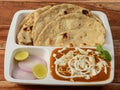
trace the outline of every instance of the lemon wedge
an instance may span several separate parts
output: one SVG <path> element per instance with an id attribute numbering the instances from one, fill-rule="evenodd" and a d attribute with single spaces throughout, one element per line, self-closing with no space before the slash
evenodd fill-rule
<path id="1" fill-rule="evenodd" d="M 14 58 L 16 59 L 14 60 L 21 61 L 22 61 L 28 58 L 29 57 L 29 53 L 26 51 L 20 51 L 16 53 Z"/>
<path id="2" fill-rule="evenodd" d="M 42 79 L 46 77 L 47 75 L 47 73 L 48 71 L 46 66 L 42 64 L 39 64 L 35 65 L 32 69 L 33 75 L 38 79 Z"/>

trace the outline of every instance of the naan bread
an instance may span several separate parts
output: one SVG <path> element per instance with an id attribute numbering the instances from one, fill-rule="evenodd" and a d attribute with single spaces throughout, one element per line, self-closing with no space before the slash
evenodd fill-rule
<path id="1" fill-rule="evenodd" d="M 82 13 L 88 16 L 92 16 L 91 12 L 89 10 L 79 6 L 71 4 L 58 4 L 60 5 L 55 5 L 49 9 L 45 12 L 41 14 L 40 14 L 39 18 L 40 17 L 36 23 L 32 32 L 33 43 L 33 45 L 35 41 L 36 43 L 36 39 L 37 39 L 39 34 L 41 33 L 45 26 L 51 22 L 52 21 L 53 21 L 60 16 L 68 14 L 77 12 L 78 13 Z"/>
<path id="2" fill-rule="evenodd" d="M 32 36 L 31 38 L 31 33 L 33 29 L 35 23 L 38 19 L 40 14 L 44 12 L 50 8 L 52 6 L 46 6 L 42 8 L 40 8 L 29 14 L 24 18 L 20 25 L 19 32 L 17 36 L 17 43 L 23 45 L 33 45 Z"/>
<path id="3" fill-rule="evenodd" d="M 21 45 L 38 45 L 36 46 L 42 45 L 49 46 L 47 45 L 54 46 L 63 46 L 62 43 L 66 40 L 62 39 L 62 36 L 63 34 L 65 38 L 67 34 L 63 32 L 58 32 L 53 40 L 53 37 L 51 36 L 47 38 L 44 35 L 45 34 L 49 34 L 47 33 L 49 32 L 44 30 L 48 27 L 49 27 L 50 23 L 52 23 L 54 22 L 56 26 L 56 22 L 57 23 L 59 24 L 59 20 L 58 22 L 56 21 L 63 17 L 69 16 L 70 13 L 72 15 L 72 13 L 75 14 L 75 13 L 83 17 L 84 15 L 86 19 L 81 19 L 81 22 L 86 23 L 82 21 L 83 20 L 87 22 L 87 18 L 91 18 L 92 19 L 102 25 L 100 26 L 103 27 L 102 22 L 97 16 L 93 14 L 87 9 L 76 5 L 70 4 L 58 4 L 60 5 L 49 6 L 45 6 L 47 7 L 40 8 L 31 13 L 24 18 L 19 27 L 19 33 L 17 35 L 17 43 Z M 80 31 L 83 29 L 81 28 L 80 28 L 81 30 L 79 30 L 78 31 L 76 27 L 77 32 L 73 32 L 71 29 L 66 32 L 70 33 L 74 33 L 70 35 L 74 35 L 78 33 L 79 33 L 79 31 L 82 33 L 84 33 Z M 66 45 L 71 46 L 77 46 L 77 44 L 71 41 L 73 43 L 67 42 L 64 43 L 66 43 L 65 47 Z M 78 41 L 82 44 L 78 45 L 81 46 L 84 44 L 84 45 L 88 45 L 92 46 L 92 44 L 88 43 L 83 43 L 83 41 Z M 105 36 L 102 32 L 101 34 L 104 35 L 100 37 L 102 37 L 102 39 L 98 38 L 101 40 L 104 40 L 99 42 L 103 44 L 105 40 L 103 38 Z M 52 32 L 56 32 L 57 31 L 51 30 L 52 26 L 53 26 L 54 29 L 54 25 L 52 25 L 50 29 L 49 30 L 50 34 L 52 34 Z M 59 25 L 63 25 L 61 27 L 65 28 L 67 24 L 64 25 L 64 23 Z M 95 42 L 94 41 L 93 45 L 97 44 L 98 44 L 99 41 Z M 73 37 L 75 38 L 73 39 L 77 39 L 78 35 L 77 35 Z M 42 40 L 42 38 L 46 39 L 45 40 L 45 42 L 40 40 Z M 78 23 L 74 20 L 73 24 Z M 87 27 L 84 26 L 84 30 L 85 28 L 87 32 Z M 70 23 L 69 27 L 70 29 L 72 25 Z M 68 21 L 68 25 L 69 24 L 69 20 L 66 20 L 65 22 Z M 60 20 L 63 22 L 62 19 Z M 70 38 L 69 42 L 71 40 Z M 86 38 L 82 39 L 83 40 Z M 73 16 L 74 18 L 74 14 Z M 89 28 L 91 28 L 90 26 Z M 48 32 L 46 33 L 44 32 Z M 92 34 L 91 32 L 90 34 Z M 84 42 L 86 42 L 85 40 Z M 42 36 L 43 34 L 43 37 Z M 90 40 L 89 41 L 90 43 Z"/>
<path id="4" fill-rule="evenodd" d="M 95 45 L 99 44 L 103 45 L 105 41 L 105 29 L 101 22 L 100 22 L 94 18 L 86 16 L 86 15 L 78 13 L 72 13 L 70 14 L 64 15 L 59 17 L 55 20 L 48 24 L 42 31 L 39 35 L 35 43 L 33 44 L 36 46 L 64 46 L 62 47 L 67 46 L 69 47 L 74 46 L 76 47 L 81 46 L 97 46 Z"/>

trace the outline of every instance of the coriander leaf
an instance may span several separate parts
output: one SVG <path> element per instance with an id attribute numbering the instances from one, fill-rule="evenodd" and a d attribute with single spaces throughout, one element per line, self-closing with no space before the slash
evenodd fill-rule
<path id="1" fill-rule="evenodd" d="M 100 54 L 103 50 L 104 50 L 102 46 L 103 45 L 98 45 L 96 49 Z"/>
<path id="2" fill-rule="evenodd" d="M 109 52 L 108 51 L 103 49 L 102 45 L 98 45 L 96 48 L 96 49 L 103 58 L 107 61 L 111 61 L 112 59 L 112 58 Z"/>
<path id="3" fill-rule="evenodd" d="M 101 54 L 106 61 L 111 61 L 112 59 L 111 55 L 110 54 L 107 50 L 103 50 Z"/>

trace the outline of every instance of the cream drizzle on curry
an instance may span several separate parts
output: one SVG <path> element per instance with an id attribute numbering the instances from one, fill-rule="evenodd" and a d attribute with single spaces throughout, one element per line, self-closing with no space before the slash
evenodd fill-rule
<path id="1" fill-rule="evenodd" d="M 98 53 L 95 49 L 85 48 L 58 48 L 54 50 L 53 51 L 51 55 L 51 58 L 50 63 L 51 73 L 53 77 L 54 78 L 58 80 L 77 81 L 100 81 L 107 80 L 109 77 L 111 68 L 110 70 L 110 62 L 105 61 Z"/>

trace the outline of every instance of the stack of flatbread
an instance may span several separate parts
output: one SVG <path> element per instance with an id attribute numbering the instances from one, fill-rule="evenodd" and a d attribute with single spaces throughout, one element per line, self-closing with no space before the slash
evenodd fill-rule
<path id="1" fill-rule="evenodd" d="M 17 35 L 17 43 L 21 45 L 25 45 L 42 46 L 65 46 L 70 47 L 87 46 L 95 46 L 99 44 L 103 45 L 105 42 L 105 29 L 103 25 L 101 20 L 95 15 L 91 13 L 91 11 L 87 9 L 76 5 L 70 4 L 60 4 L 58 5 L 50 6 L 46 6 L 38 9 L 26 16 L 23 20 L 20 25 L 18 34 Z"/>

